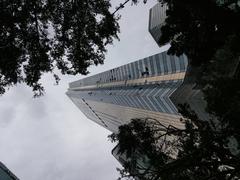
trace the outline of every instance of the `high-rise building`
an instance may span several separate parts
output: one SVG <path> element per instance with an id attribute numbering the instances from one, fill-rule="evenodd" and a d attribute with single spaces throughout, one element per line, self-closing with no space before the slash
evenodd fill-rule
<path id="1" fill-rule="evenodd" d="M 165 24 L 165 20 L 167 16 L 166 15 L 167 5 L 165 4 L 158 3 L 150 9 L 149 16 L 149 25 L 148 27 L 149 31 L 153 38 L 160 47 L 161 45 L 159 43 L 159 38 L 160 38 L 162 34 L 161 31 L 161 27 Z"/>
<path id="2" fill-rule="evenodd" d="M 182 84 L 188 61 L 185 55 L 179 56 L 181 57 L 167 55 L 166 51 L 146 58 L 118 67 L 112 69 L 71 83 L 67 92 L 66 93 L 78 108 L 90 119 L 109 130 L 113 132 L 117 132 L 119 126 L 129 122 L 133 118 L 153 118 L 157 119 L 162 123 L 166 125 L 173 125 L 180 128 L 183 128 L 183 124 L 179 121 L 180 117 L 176 108 L 170 99 L 172 93 Z"/>
<path id="3" fill-rule="evenodd" d="M 2 163 L 0 162 L 0 180 L 20 180 Z"/>
<path id="4" fill-rule="evenodd" d="M 70 83 L 68 91 L 66 93 L 76 106 L 85 114 L 87 118 L 97 123 L 112 132 L 117 132 L 119 126 L 129 123 L 134 118 L 152 118 L 156 119 L 163 124 L 167 126 L 172 125 L 178 128 L 185 128 L 184 124 L 180 120 L 181 116 L 176 107 L 176 93 L 173 93 L 183 84 L 188 63 L 187 57 L 184 55 L 178 56 L 167 55 L 167 52 L 162 52 L 116 68 Z M 161 35 L 161 28 L 165 22 L 167 6 L 159 3 L 150 9 L 149 22 L 149 31 L 154 39 L 157 43 Z M 118 154 L 118 145 L 113 149 L 112 153 L 122 165 L 124 164 L 127 159 L 124 154 Z M 142 154 L 139 163 L 147 167 L 147 159 Z M 145 158 L 143 163 L 141 160 Z"/>

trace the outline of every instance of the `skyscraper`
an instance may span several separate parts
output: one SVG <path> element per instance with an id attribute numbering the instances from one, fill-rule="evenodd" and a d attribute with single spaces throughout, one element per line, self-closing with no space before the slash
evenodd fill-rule
<path id="1" fill-rule="evenodd" d="M 0 180 L 20 180 L 2 163 L 0 162 Z"/>
<path id="2" fill-rule="evenodd" d="M 127 123 L 133 118 L 153 118 L 157 119 L 166 125 L 173 125 L 180 128 L 183 128 L 183 124 L 179 121 L 180 117 L 176 108 L 170 99 L 171 95 L 181 84 L 185 75 L 188 61 L 185 55 L 179 57 L 168 55 L 164 52 L 118 67 L 114 68 L 96 75 L 89 77 L 70 83 L 69 89 L 66 93 L 78 108 L 90 119 L 109 130 L 113 132 L 117 132 L 120 125 Z"/>
<path id="3" fill-rule="evenodd" d="M 114 68 L 96 75 L 89 77 L 70 83 L 68 91 L 66 93 L 76 106 L 85 114 L 87 118 L 97 123 L 112 132 L 118 132 L 118 126 L 129 123 L 134 118 L 154 118 L 166 126 L 172 125 L 178 128 L 185 128 L 184 124 L 180 120 L 181 116 L 178 111 L 172 99 L 175 100 L 175 96 L 172 98 L 173 93 L 181 86 L 184 80 L 188 62 L 186 55 L 177 56 L 167 55 L 167 52 L 162 52 L 119 67 Z M 149 31 L 154 39 L 157 43 L 161 35 L 161 27 L 165 22 L 167 5 L 158 4 L 151 8 L 149 18 Z M 118 145 L 113 149 L 112 153 L 123 166 L 126 158 L 123 154 L 118 154 Z"/>
<path id="4" fill-rule="evenodd" d="M 160 47 L 160 44 L 158 43 L 159 39 L 160 38 L 162 34 L 161 31 L 161 27 L 165 24 L 165 20 L 167 16 L 166 15 L 167 5 L 165 4 L 158 3 L 150 9 L 149 16 L 149 25 L 148 27 L 149 31 L 153 38 Z"/>

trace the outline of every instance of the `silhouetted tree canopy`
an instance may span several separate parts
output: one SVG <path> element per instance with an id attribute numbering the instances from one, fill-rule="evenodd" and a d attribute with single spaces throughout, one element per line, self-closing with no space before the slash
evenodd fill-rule
<path id="1" fill-rule="evenodd" d="M 110 135 L 111 140 L 118 143 L 119 148 L 118 155 L 124 157 L 123 169 L 119 169 L 122 178 L 133 178 L 141 180 L 168 180 L 172 179 L 177 180 L 203 180 L 207 179 L 216 180 L 232 180 L 240 178 L 240 148 L 236 145 L 229 145 L 229 142 L 236 140 L 235 135 L 239 132 L 234 132 L 219 125 L 214 126 L 212 121 L 208 122 L 199 120 L 194 112 L 190 111 L 188 106 L 182 106 L 182 113 L 187 119 L 182 120 L 186 125 L 186 129 L 178 129 L 177 127 L 169 126 L 167 127 L 156 120 L 150 119 L 133 119 L 129 124 L 121 126 L 119 129 L 119 133 Z M 236 147 L 236 151 L 232 150 Z"/>
<path id="2" fill-rule="evenodd" d="M 226 39 L 226 43 L 222 48 L 218 49 L 216 53 L 212 59 L 208 64 L 207 68 L 201 74 L 199 83 L 203 85 L 203 91 L 205 99 L 207 102 L 207 112 L 213 115 L 226 127 L 230 129 L 235 129 L 236 131 L 240 131 L 240 124 L 239 120 L 240 108 L 240 75 L 239 71 L 240 65 L 240 45 L 239 47 L 240 34 L 235 34 Z M 240 140 L 240 135 L 238 136 L 239 140 Z"/>
<path id="3" fill-rule="evenodd" d="M 168 4 L 167 16 L 165 25 L 162 28 L 162 35 L 159 40 L 160 43 L 163 44 L 170 42 L 171 46 L 167 53 L 181 55 L 179 54 L 185 53 L 189 57 L 191 64 L 196 65 L 200 65 L 203 63 L 209 62 L 219 48 L 223 46 L 227 37 L 233 34 L 239 33 L 240 28 L 240 24 L 236 22 L 238 22 L 240 18 L 240 3 L 236 0 L 223 1 L 213 0 L 199 0 L 195 1 L 187 0 L 160 0 L 160 2 Z"/>
<path id="4" fill-rule="evenodd" d="M 56 68 L 60 70 L 62 74 L 70 74 L 74 75 L 78 73 L 83 74 L 88 74 L 87 67 L 92 64 L 102 64 L 104 60 L 104 54 L 106 50 L 105 46 L 113 41 L 113 38 L 117 38 L 118 27 L 117 18 L 113 16 L 109 10 L 111 5 L 109 0 L 72 0 L 68 1 L 60 0 L 38 0 L 34 1 L 30 0 L 1 0 L 0 3 L 0 94 L 4 93 L 6 88 L 17 83 L 25 83 L 32 88 L 36 95 L 42 95 L 43 88 L 39 81 L 43 73 L 52 72 Z M 56 74 L 54 76 L 58 81 L 59 79 Z"/>

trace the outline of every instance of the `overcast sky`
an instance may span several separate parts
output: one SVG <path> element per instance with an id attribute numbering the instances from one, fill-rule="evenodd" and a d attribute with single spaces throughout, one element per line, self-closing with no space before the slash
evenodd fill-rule
<path id="1" fill-rule="evenodd" d="M 0 98 L 0 160 L 17 176 L 22 180 L 115 180 L 119 176 L 116 167 L 121 167 L 111 154 L 114 144 L 110 143 L 107 138 L 110 132 L 89 120 L 78 109 L 65 94 L 68 87 L 68 83 L 84 77 L 82 76 L 68 76 L 62 77 L 59 85 L 55 87 L 52 75 L 45 75 L 42 81 L 45 87 L 46 93 L 44 97 L 33 99 L 31 90 L 22 84 L 12 88 Z M 121 30 L 120 36 L 120 41 L 114 41 L 114 45 L 108 47 L 108 51 L 104 65 L 89 68 L 90 74 L 91 75 L 152 55 L 161 51 L 160 50 L 148 32 L 148 16 L 149 8 L 153 6 L 156 2 L 155 0 L 150 0 L 145 6 L 141 3 L 137 6 L 132 6 L 128 5 L 120 12 L 122 16 L 119 22 Z M 114 1 L 112 6 L 116 6 L 120 1 Z"/>

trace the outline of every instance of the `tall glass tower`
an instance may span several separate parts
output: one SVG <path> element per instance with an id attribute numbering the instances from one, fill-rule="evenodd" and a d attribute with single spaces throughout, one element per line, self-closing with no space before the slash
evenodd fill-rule
<path id="1" fill-rule="evenodd" d="M 120 125 L 127 123 L 133 118 L 155 118 L 167 126 L 172 124 L 176 127 L 183 128 L 184 126 L 180 121 L 180 116 L 175 106 L 172 102 L 170 98 L 173 92 L 182 84 L 185 74 L 188 62 L 185 55 L 178 57 L 169 55 L 165 52 L 163 52 L 116 68 L 70 83 L 68 91 L 66 93 L 76 106 L 90 119 L 109 130 L 113 132 L 117 132 Z"/>
<path id="2" fill-rule="evenodd" d="M 158 3 L 150 9 L 149 16 L 149 22 L 148 29 L 153 38 L 159 46 L 161 46 L 158 42 L 162 34 L 161 31 L 161 27 L 165 24 L 165 20 L 167 16 L 166 15 L 167 5 L 165 4 Z"/>

